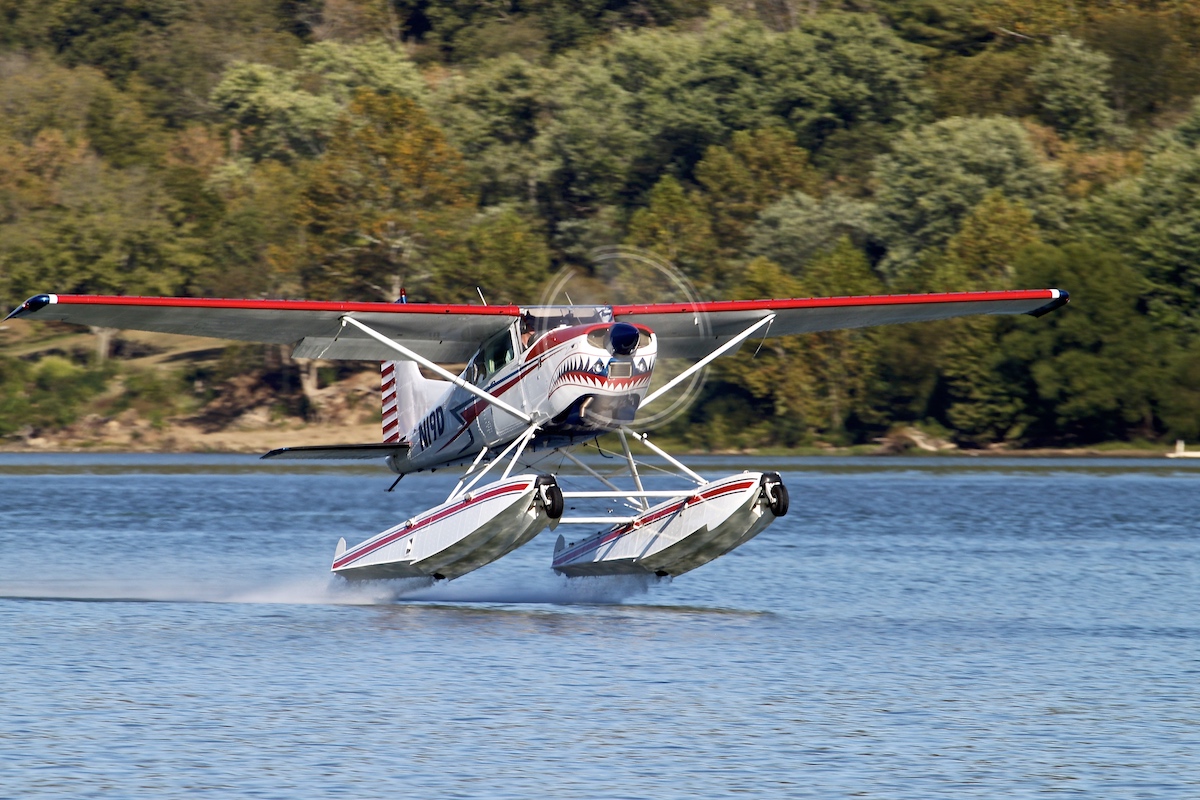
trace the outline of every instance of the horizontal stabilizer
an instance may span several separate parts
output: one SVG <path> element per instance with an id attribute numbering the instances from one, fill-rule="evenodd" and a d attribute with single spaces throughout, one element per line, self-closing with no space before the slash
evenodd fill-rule
<path id="1" fill-rule="evenodd" d="M 302 447 L 286 447 L 273 450 L 262 456 L 263 459 L 297 459 L 360 460 L 407 454 L 410 446 L 407 442 L 306 446 Z"/>

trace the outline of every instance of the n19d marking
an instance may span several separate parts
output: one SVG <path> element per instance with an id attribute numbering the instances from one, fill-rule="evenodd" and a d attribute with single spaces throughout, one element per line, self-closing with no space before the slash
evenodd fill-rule
<path id="1" fill-rule="evenodd" d="M 417 431 L 421 450 L 425 448 L 445 433 L 445 426 L 444 412 L 442 407 L 438 407 L 418 424 Z"/>

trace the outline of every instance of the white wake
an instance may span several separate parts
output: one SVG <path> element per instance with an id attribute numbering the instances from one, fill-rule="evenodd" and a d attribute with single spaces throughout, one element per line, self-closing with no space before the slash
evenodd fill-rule
<path id="1" fill-rule="evenodd" d="M 567 578 L 550 573 L 536 578 L 499 580 L 472 575 L 454 582 L 433 583 L 424 579 L 352 582 L 331 576 L 279 579 L 223 579 L 219 580 L 122 578 L 100 579 L 44 579 L 20 581 L 0 581 L 0 598 L 105 602 L 173 602 L 275 604 L 377 605 L 401 603 L 558 604 L 617 604 L 647 593 L 658 579 L 633 577 Z"/>

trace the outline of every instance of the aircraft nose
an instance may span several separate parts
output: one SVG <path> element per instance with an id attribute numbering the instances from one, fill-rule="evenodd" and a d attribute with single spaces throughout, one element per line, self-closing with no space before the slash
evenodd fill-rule
<path id="1" fill-rule="evenodd" d="M 623 322 L 617 322 L 611 327 L 610 338 L 612 350 L 615 355 L 625 356 L 630 355 L 636 350 L 640 333 L 634 325 Z"/>

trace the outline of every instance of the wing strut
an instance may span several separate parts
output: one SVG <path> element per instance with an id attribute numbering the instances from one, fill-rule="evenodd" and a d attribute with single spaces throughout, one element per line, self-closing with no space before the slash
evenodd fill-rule
<path id="1" fill-rule="evenodd" d="M 633 456 L 629 446 L 625 430 L 618 430 L 618 432 L 628 464 L 629 470 L 634 480 L 635 485 L 639 493 L 644 492 L 645 490 Z M 643 511 L 649 510 L 649 504 L 644 497 L 640 497 L 639 503 Z"/>
<path id="2" fill-rule="evenodd" d="M 504 473 L 501 480 L 505 480 L 519 459 L 527 445 L 541 428 L 536 424 L 532 424 L 524 431 L 490 462 L 486 464 L 476 477 L 464 486 L 461 481 L 447 500 L 448 502 L 458 497 L 465 497 L 494 466 L 504 460 L 509 458 L 509 454 L 515 449 L 516 451 Z M 487 452 L 486 447 L 472 466 L 472 470 L 477 466 L 483 454 Z"/>
<path id="3" fill-rule="evenodd" d="M 495 396 L 455 375 L 429 359 L 375 331 L 352 317 L 347 315 L 340 318 L 342 325 L 351 324 L 382 344 L 397 351 L 411 360 L 428 368 L 459 387 L 514 416 L 529 425 L 534 424 L 532 417 Z"/>
<path id="4" fill-rule="evenodd" d="M 469 478 L 478 467 L 480 463 L 490 450 L 486 445 L 481 450 L 477 456 L 458 483 L 452 491 L 446 501 L 448 501 L 457 495 Z"/>
<path id="5" fill-rule="evenodd" d="M 755 332 L 775 319 L 777 315 L 770 313 L 710 353 L 645 398 L 638 407 L 644 408 L 667 392 L 729 350 L 739 345 Z"/>
<path id="6" fill-rule="evenodd" d="M 622 490 L 616 485 L 570 452 L 566 449 L 560 449 L 555 452 L 560 452 L 588 474 L 610 488 L 612 492 L 588 493 L 575 493 L 570 496 L 600 497 L 599 496 L 619 498 L 624 498 L 630 503 L 636 502 L 636 494 Z M 675 496 L 676 492 L 670 495 Z M 564 497 L 568 496 L 564 492 Z"/>
<path id="7" fill-rule="evenodd" d="M 702 485 L 708 482 L 699 475 L 661 448 L 651 442 L 647 434 L 637 432 L 627 427 L 623 427 L 621 432 L 633 437 L 648 448 L 680 470 L 698 484 Z"/>

